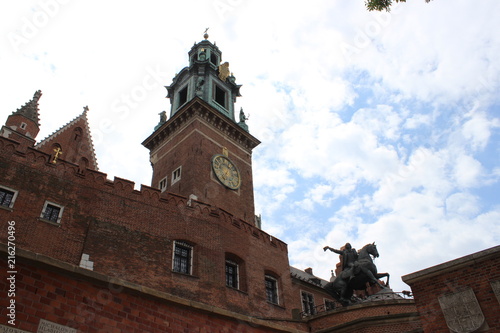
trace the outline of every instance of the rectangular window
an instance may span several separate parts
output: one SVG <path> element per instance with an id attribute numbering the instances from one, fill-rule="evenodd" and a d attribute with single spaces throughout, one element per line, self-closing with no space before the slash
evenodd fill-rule
<path id="1" fill-rule="evenodd" d="M 266 297 L 267 301 L 272 303 L 275 304 L 279 304 L 278 301 L 278 286 L 277 281 L 275 278 L 266 275 L 265 277 L 265 281 Z"/>
<path id="2" fill-rule="evenodd" d="M 57 205 L 57 204 L 46 201 L 43 208 L 40 218 L 46 221 L 48 221 L 56 223 L 60 223 L 61 218 L 63 211 L 63 206 Z"/>
<path id="3" fill-rule="evenodd" d="M 226 261 L 226 269 L 225 267 L 226 275 L 226 285 L 233 288 L 238 289 L 238 265 L 235 263 L 231 261 Z"/>
<path id="4" fill-rule="evenodd" d="M 218 65 L 218 62 L 217 55 L 216 55 L 213 53 L 211 53 L 210 58 L 210 62 L 215 65 Z"/>
<path id="5" fill-rule="evenodd" d="M 220 105 L 225 108 L 226 108 L 226 92 L 221 88 L 217 85 L 215 85 L 214 94 L 214 100 Z"/>
<path id="6" fill-rule="evenodd" d="M 12 208 L 14 204 L 18 192 L 9 188 L 1 187 L 0 188 L 0 206 L 7 208 Z"/>
<path id="7" fill-rule="evenodd" d="M 174 244 L 173 267 L 173 271 L 185 274 L 191 275 L 192 259 L 192 246 L 184 242 L 175 241 Z"/>
<path id="8" fill-rule="evenodd" d="M 307 292 L 302 291 L 301 294 L 302 303 L 303 313 L 307 315 L 312 315 L 316 314 L 316 310 L 314 302 L 314 296 L 311 294 Z"/>
<path id="9" fill-rule="evenodd" d="M 187 98 L 188 90 L 186 85 L 186 87 L 179 91 L 178 96 L 178 107 L 181 107 L 185 102 L 186 104 Z"/>
<path id="10" fill-rule="evenodd" d="M 160 188 L 161 192 L 164 192 L 166 190 L 167 184 L 167 178 L 162 179 L 159 183 L 159 190 Z"/>
<path id="11" fill-rule="evenodd" d="M 178 167 L 177 169 L 172 172 L 172 178 L 171 185 L 172 185 L 181 179 L 181 167 Z"/>

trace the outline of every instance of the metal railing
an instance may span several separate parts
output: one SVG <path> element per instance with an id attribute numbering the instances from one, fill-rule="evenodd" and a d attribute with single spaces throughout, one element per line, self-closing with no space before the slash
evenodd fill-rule
<path id="1" fill-rule="evenodd" d="M 349 305 L 354 305 L 364 303 L 375 302 L 383 300 L 394 300 L 409 299 L 413 299 L 412 293 L 408 291 L 404 291 L 400 292 L 379 293 L 361 298 L 354 296 L 351 299 L 351 304 Z M 306 311 L 300 313 L 301 318 L 305 318 L 337 309 L 338 308 L 343 308 L 343 306 L 339 301 L 333 300 L 326 305 L 324 304 L 316 306 Z"/>

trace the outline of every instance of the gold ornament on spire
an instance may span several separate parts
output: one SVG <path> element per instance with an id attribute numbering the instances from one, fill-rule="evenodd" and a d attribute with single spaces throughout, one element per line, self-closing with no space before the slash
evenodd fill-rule
<path id="1" fill-rule="evenodd" d="M 206 28 L 204 32 L 204 39 L 207 40 L 209 36 L 208 33 L 207 34 L 209 28 Z"/>

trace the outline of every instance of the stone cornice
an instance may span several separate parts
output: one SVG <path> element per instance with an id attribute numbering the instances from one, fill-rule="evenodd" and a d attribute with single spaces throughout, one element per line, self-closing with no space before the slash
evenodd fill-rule
<path id="1" fill-rule="evenodd" d="M 216 129 L 224 135 L 227 136 L 250 152 L 254 148 L 261 142 L 247 132 L 230 119 L 211 107 L 205 102 L 196 96 L 194 99 L 177 112 L 166 122 L 144 141 L 142 144 L 151 151 L 155 150 L 165 139 L 170 137 L 176 133 L 188 123 L 192 119 L 197 117 L 210 124 Z"/>

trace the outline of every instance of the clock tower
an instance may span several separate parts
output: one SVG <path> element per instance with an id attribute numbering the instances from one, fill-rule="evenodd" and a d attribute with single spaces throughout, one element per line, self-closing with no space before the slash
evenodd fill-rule
<path id="1" fill-rule="evenodd" d="M 217 46 L 209 41 L 206 32 L 204 40 L 194 45 L 189 52 L 189 66 L 184 68 L 173 78 L 173 82 L 167 88 L 171 106 L 170 117 L 167 121 L 166 111 L 161 113 L 160 121 L 153 132 L 142 144 L 150 150 L 150 160 L 153 169 L 152 186 L 168 192 L 181 195 L 193 200 L 201 201 L 225 210 L 235 217 L 253 223 L 255 219 L 252 171 L 252 149 L 261 142 L 251 135 L 245 122 L 246 118 L 241 109 L 236 121 L 234 105 L 241 86 L 235 83 L 235 78 L 229 70 L 229 63 L 221 61 L 221 52 Z"/>

